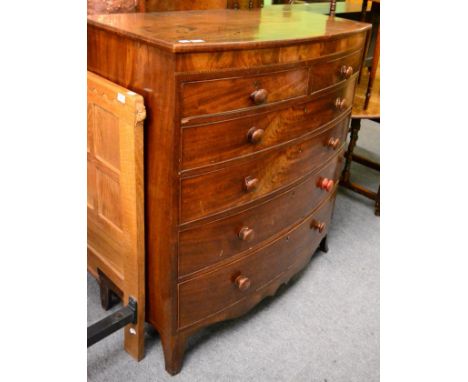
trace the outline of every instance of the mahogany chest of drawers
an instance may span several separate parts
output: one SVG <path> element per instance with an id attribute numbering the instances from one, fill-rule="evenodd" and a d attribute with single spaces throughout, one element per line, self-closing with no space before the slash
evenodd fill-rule
<path id="1" fill-rule="evenodd" d="M 147 320 L 160 332 L 168 373 L 175 374 L 180 370 L 187 338 L 204 326 L 244 314 L 266 296 L 271 295 L 307 264 L 314 252 L 324 243 L 332 215 L 336 188 L 342 167 L 344 146 L 357 77 L 363 57 L 369 30 L 369 25 L 311 13 L 301 6 L 279 6 L 251 11 L 224 10 L 89 16 L 88 21 L 88 70 L 144 96 L 147 113 L 145 128 L 145 195 Z"/>

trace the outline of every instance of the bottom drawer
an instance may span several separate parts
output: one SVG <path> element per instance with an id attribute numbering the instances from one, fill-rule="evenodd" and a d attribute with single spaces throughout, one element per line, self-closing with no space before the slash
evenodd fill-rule
<path id="1" fill-rule="evenodd" d="M 282 274 L 306 257 L 311 256 L 326 233 L 330 222 L 335 198 L 335 193 L 307 218 L 273 243 L 246 257 L 238 260 L 220 269 L 214 270 L 179 284 L 178 288 L 179 318 L 179 328 L 185 328 L 217 313 L 243 299 Z"/>

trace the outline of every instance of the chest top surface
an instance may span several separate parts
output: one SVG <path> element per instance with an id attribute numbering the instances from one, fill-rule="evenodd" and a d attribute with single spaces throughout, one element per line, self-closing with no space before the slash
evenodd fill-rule
<path id="1" fill-rule="evenodd" d="M 361 32 L 369 28 L 368 24 L 337 18 L 331 18 L 327 16 L 311 12 L 307 7 L 286 5 L 254 10 L 219 10 L 172 12 L 94 15 L 88 17 L 88 24 L 149 43 L 173 52 L 208 51 L 270 47 L 279 46 L 321 39 L 338 37 L 348 34 Z"/>

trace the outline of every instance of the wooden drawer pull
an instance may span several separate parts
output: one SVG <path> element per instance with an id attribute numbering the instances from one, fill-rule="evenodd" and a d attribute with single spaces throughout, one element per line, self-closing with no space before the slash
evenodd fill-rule
<path id="1" fill-rule="evenodd" d="M 339 147 L 340 141 L 340 139 L 338 138 L 332 137 L 331 136 L 327 142 L 327 146 L 334 150 L 335 150 Z"/>
<path id="2" fill-rule="evenodd" d="M 324 222 L 320 222 L 315 220 L 313 220 L 311 224 L 311 228 L 312 228 L 316 230 L 320 233 L 321 233 L 325 230 L 326 224 Z"/>
<path id="3" fill-rule="evenodd" d="M 251 93 L 250 97 L 255 104 L 258 105 L 262 104 L 267 100 L 268 94 L 267 90 L 265 89 L 259 89 Z"/>
<path id="4" fill-rule="evenodd" d="M 264 134 L 264 130 L 263 129 L 259 129 L 255 127 L 250 128 L 247 135 L 248 142 L 252 144 L 256 144 L 260 142 L 262 139 Z"/>
<path id="5" fill-rule="evenodd" d="M 345 79 L 349 79 L 353 73 L 354 71 L 352 66 L 349 66 L 343 65 L 340 70 L 340 72 L 343 78 Z"/>
<path id="6" fill-rule="evenodd" d="M 345 109 L 346 105 L 346 99 L 344 98 L 338 97 L 335 102 L 335 107 L 340 111 Z"/>
<path id="7" fill-rule="evenodd" d="M 240 275 L 235 278 L 234 282 L 237 287 L 240 291 L 245 291 L 249 289 L 251 284 L 251 282 L 249 278 L 245 276 Z"/>
<path id="8" fill-rule="evenodd" d="M 322 178 L 319 182 L 317 186 L 323 190 L 325 190 L 328 192 L 329 192 L 333 189 L 334 183 L 334 181 L 330 179 L 326 178 Z"/>
<path id="9" fill-rule="evenodd" d="M 254 237 L 254 230 L 248 227 L 243 227 L 239 232 L 238 236 L 240 240 L 248 242 L 252 241 Z"/>
<path id="10" fill-rule="evenodd" d="M 244 185 L 245 189 L 247 192 L 251 192 L 255 190 L 257 188 L 259 181 L 257 178 L 254 178 L 250 176 L 247 176 L 244 181 Z"/>

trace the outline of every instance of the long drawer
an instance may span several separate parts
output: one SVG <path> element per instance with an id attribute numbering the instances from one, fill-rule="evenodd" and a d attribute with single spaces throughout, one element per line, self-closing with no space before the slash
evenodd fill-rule
<path id="1" fill-rule="evenodd" d="M 178 284 L 179 328 L 186 327 L 217 313 L 241 300 L 249 297 L 249 295 L 286 272 L 298 262 L 303 261 L 305 257 L 311 256 L 326 233 L 332 216 L 334 194 L 319 209 L 297 226 L 266 247 L 253 254 L 234 262 L 229 265 Z"/>
<path id="2" fill-rule="evenodd" d="M 309 83 L 309 92 L 312 93 L 336 84 L 349 78 L 354 74 L 359 72 L 361 60 L 363 55 L 362 50 L 360 50 L 344 57 L 320 62 L 312 65 L 310 69 Z"/>
<path id="3" fill-rule="evenodd" d="M 288 107 L 282 110 L 259 113 L 245 117 L 214 123 L 182 128 L 182 169 L 189 169 L 220 162 L 241 156 L 251 154 L 282 143 L 312 132 L 326 123 L 340 116 L 352 104 L 356 75 L 352 80 L 327 92 L 308 102 Z"/>
<path id="4" fill-rule="evenodd" d="M 196 81 L 183 83 L 181 91 L 182 113 L 184 117 L 219 113 L 223 112 L 255 107 L 266 104 L 306 95 L 308 86 L 308 68 L 299 68 L 301 69 L 287 70 L 259 75 L 241 75 L 237 77 L 217 79 L 202 81 Z"/>
<path id="5" fill-rule="evenodd" d="M 343 149 L 336 157 L 309 177 L 303 182 L 274 198 L 234 215 L 179 232 L 179 277 L 189 274 L 230 258 L 256 247 L 273 238 L 292 225 L 310 214 L 335 188 L 325 189 L 318 187 L 323 179 L 330 179 L 337 183 L 343 166 Z"/>
<path id="6" fill-rule="evenodd" d="M 288 185 L 308 174 L 332 157 L 345 139 L 349 118 L 346 117 L 332 127 L 306 139 L 301 139 L 267 152 L 259 153 L 236 164 L 203 174 L 181 179 L 181 223 L 188 222 L 250 202 Z"/>

